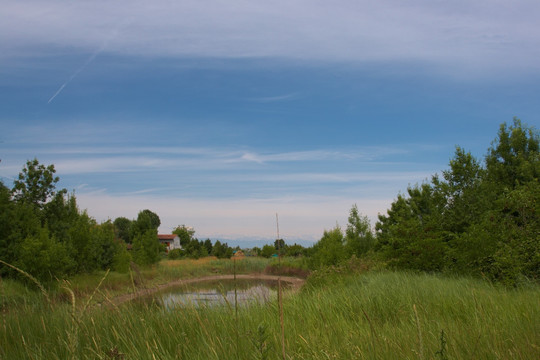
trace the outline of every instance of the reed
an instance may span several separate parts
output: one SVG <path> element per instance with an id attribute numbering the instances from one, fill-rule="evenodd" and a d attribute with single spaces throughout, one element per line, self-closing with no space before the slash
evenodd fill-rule
<path id="1" fill-rule="evenodd" d="M 371 272 L 360 274 L 339 274 L 330 272 L 307 285 L 303 291 L 283 297 L 283 326 L 288 330 L 284 333 L 288 359 L 395 359 L 441 358 L 454 359 L 540 359 L 540 346 L 538 338 L 540 319 L 540 288 L 536 285 L 518 289 L 498 287 L 479 280 L 397 272 Z M 277 315 L 280 305 L 276 302 L 232 309 L 215 307 L 190 307 L 167 310 L 155 304 L 128 303 L 118 308 L 88 306 L 84 312 L 70 303 L 55 303 L 53 308 L 29 300 L 25 305 L 6 311 L 0 337 L 5 342 L 0 348 L 0 359 L 70 359 L 73 355 L 80 359 L 254 359 L 282 359 L 281 319 Z M 77 328 L 73 328 L 75 312 Z"/>

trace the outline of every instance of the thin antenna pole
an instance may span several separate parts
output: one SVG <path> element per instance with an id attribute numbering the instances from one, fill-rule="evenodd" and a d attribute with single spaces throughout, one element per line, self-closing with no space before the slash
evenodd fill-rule
<path id="1" fill-rule="evenodd" d="M 278 213 L 276 213 L 276 219 L 277 235 L 277 239 L 281 238 L 280 237 L 279 232 L 279 224 Z"/>
<path id="2" fill-rule="evenodd" d="M 278 283 L 278 300 L 280 320 L 281 336 L 282 354 L 283 360 L 286 360 L 285 338 L 284 331 L 284 324 L 283 303 L 281 281 L 281 243 L 279 233 L 279 226 L 278 213 L 276 213 L 277 240 L 276 242 L 278 249 L 278 266 L 279 270 Z"/>

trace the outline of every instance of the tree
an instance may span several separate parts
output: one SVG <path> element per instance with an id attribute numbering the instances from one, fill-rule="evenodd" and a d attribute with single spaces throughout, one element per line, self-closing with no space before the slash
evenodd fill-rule
<path id="1" fill-rule="evenodd" d="M 293 245 L 290 245 L 286 247 L 286 254 L 287 256 L 298 257 L 304 254 L 305 250 L 306 249 L 302 246 L 298 244 L 294 243 Z"/>
<path id="2" fill-rule="evenodd" d="M 254 247 L 249 251 L 247 252 L 252 256 L 260 256 L 261 254 L 261 249 L 258 247 Z"/>
<path id="3" fill-rule="evenodd" d="M 129 266 L 132 260 L 131 254 L 128 252 L 125 241 L 119 240 L 115 240 L 114 243 L 115 249 L 112 268 L 117 272 L 123 273 L 127 273 L 129 270 Z"/>
<path id="4" fill-rule="evenodd" d="M 471 224 L 478 222 L 482 213 L 493 199 L 493 195 L 488 193 L 482 185 L 485 177 L 485 172 L 482 168 L 478 160 L 473 157 L 469 152 L 465 152 L 462 148 L 456 147 L 454 158 L 450 160 L 449 165 L 450 169 L 443 171 L 443 178 L 442 182 L 437 176 L 433 177 L 432 182 L 435 189 L 439 192 L 442 197 L 443 208 L 442 209 L 443 216 L 441 220 L 444 228 L 447 232 L 454 234 L 464 233 Z"/>
<path id="5" fill-rule="evenodd" d="M 282 239 L 276 239 L 274 243 L 274 245 L 275 249 L 279 252 L 285 248 L 285 241 Z"/>
<path id="6" fill-rule="evenodd" d="M 123 240 L 123 241 L 127 243 L 131 243 L 131 236 L 130 238 L 131 229 L 133 221 L 125 217 L 119 217 L 114 220 L 114 225 L 115 229 L 116 237 Z"/>
<path id="7" fill-rule="evenodd" d="M 161 223 L 158 215 L 151 211 L 147 209 L 140 211 L 138 215 L 136 220 L 132 223 L 131 230 L 131 237 L 143 234 L 149 230 L 153 230 L 157 231 Z"/>
<path id="8" fill-rule="evenodd" d="M 204 247 L 206 248 L 206 252 L 209 256 L 212 252 L 213 246 L 211 241 L 209 238 L 204 241 Z"/>
<path id="9" fill-rule="evenodd" d="M 351 209 L 349 214 L 348 223 L 346 231 L 345 242 L 348 254 L 360 257 L 373 247 L 375 240 L 371 231 L 371 227 L 367 216 L 360 216 L 356 203 Z"/>
<path id="10" fill-rule="evenodd" d="M 534 128 L 524 126 L 519 119 L 513 118 L 513 125 L 509 126 L 505 123 L 501 124 L 497 138 L 492 144 L 486 157 L 486 163 L 489 180 L 495 185 L 512 189 L 519 185 L 535 180 L 537 181 L 540 176 L 540 171 L 539 132 Z"/>
<path id="11" fill-rule="evenodd" d="M 40 162 L 36 159 L 27 162 L 21 173 L 19 173 L 18 179 L 14 181 L 14 185 L 12 192 L 16 201 L 21 202 L 25 202 L 33 204 L 41 208 L 47 201 L 49 199 L 54 196 L 56 192 L 55 187 L 56 183 L 59 181 L 59 177 L 55 177 L 54 175 L 56 171 L 53 165 L 46 166 L 38 163 Z"/>
<path id="12" fill-rule="evenodd" d="M 17 250 L 18 246 L 27 235 L 18 230 L 19 226 L 16 204 L 14 204 L 11 198 L 11 190 L 6 187 L 1 181 L 0 184 L 0 259 L 12 264 L 16 258 Z M 0 267 L 0 276 L 10 271 L 10 269 L 6 267 Z"/>
<path id="13" fill-rule="evenodd" d="M 229 247 L 227 243 L 222 243 L 218 240 L 216 240 L 211 253 L 214 256 L 221 259 L 224 258 L 228 258 L 232 257 L 233 253 L 233 249 Z"/>
<path id="14" fill-rule="evenodd" d="M 77 221 L 80 216 L 80 212 L 76 200 L 75 194 L 67 195 L 62 192 L 58 192 L 50 201 L 43 206 L 42 217 L 42 224 L 46 224 L 52 236 L 53 236 L 62 241 L 69 237 L 69 230 Z"/>
<path id="15" fill-rule="evenodd" d="M 276 250 L 275 246 L 265 244 L 262 249 L 260 253 L 261 256 L 267 258 L 269 258 L 273 256 L 276 251 Z"/>
<path id="16" fill-rule="evenodd" d="M 147 229 L 144 233 L 136 235 L 133 239 L 133 245 L 132 249 L 133 253 L 133 258 L 136 263 L 140 265 L 151 265 L 157 263 L 159 260 L 160 244 L 157 237 L 157 231 L 152 229 Z"/>
<path id="17" fill-rule="evenodd" d="M 173 230 L 173 234 L 175 234 L 179 236 L 180 241 L 180 245 L 184 248 L 188 247 L 195 234 L 195 230 L 184 225 L 179 225 Z"/>
<path id="18" fill-rule="evenodd" d="M 309 264 L 311 268 L 318 268 L 326 266 L 336 265 L 347 258 L 347 253 L 344 246 L 344 239 L 342 231 L 340 227 L 336 225 L 336 227 L 330 231 L 325 230 L 323 236 L 313 247 L 311 257 L 309 260 Z"/>
<path id="19" fill-rule="evenodd" d="M 408 196 L 398 195 L 397 200 L 393 202 L 386 215 L 379 215 L 379 220 L 376 225 L 377 233 L 377 242 L 376 247 L 389 260 L 389 264 L 398 268 L 406 268 L 427 271 L 436 271 L 441 270 L 445 267 L 447 240 L 442 228 L 442 210 L 444 206 L 444 200 L 437 188 L 428 183 L 407 188 Z"/>
<path id="20" fill-rule="evenodd" d="M 55 239 L 50 237 L 46 228 L 42 228 L 38 235 L 26 238 L 21 244 L 18 254 L 18 258 L 15 265 L 24 270 L 42 282 L 50 282 L 63 277 L 70 273 L 74 265 L 74 261 L 70 257 L 64 245 L 59 242 Z"/>
<path id="21" fill-rule="evenodd" d="M 376 249 L 386 257 L 390 264 L 397 267 L 429 271 L 448 271 L 465 274 L 478 274 L 500 282 L 515 283 L 522 277 L 536 279 L 540 278 L 540 237 L 539 209 L 537 205 L 540 200 L 540 186 L 538 182 L 540 175 L 540 136 L 536 129 L 524 126 L 519 119 L 514 118 L 513 125 L 501 124 L 497 137 L 492 143 L 485 160 L 485 168 L 469 153 L 458 147 L 442 177 L 434 176 L 430 183 L 408 188 L 407 196 L 399 195 L 385 215 L 380 215 L 376 225 L 377 235 Z"/>

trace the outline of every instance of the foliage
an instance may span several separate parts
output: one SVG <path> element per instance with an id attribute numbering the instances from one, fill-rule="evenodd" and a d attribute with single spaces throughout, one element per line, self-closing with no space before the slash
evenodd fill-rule
<path id="1" fill-rule="evenodd" d="M 129 271 L 129 267 L 132 260 L 132 255 L 127 251 L 126 243 L 121 240 L 115 240 L 113 243 L 115 249 L 113 258 L 112 269 L 117 272 L 122 273 L 126 273 Z"/>
<path id="2" fill-rule="evenodd" d="M 130 235 L 132 230 L 131 229 L 133 221 L 125 217 L 119 217 L 115 219 L 113 223 L 115 227 L 115 233 L 117 238 L 121 239 L 125 242 L 127 243 L 131 243 L 131 237 Z"/>
<path id="3" fill-rule="evenodd" d="M 55 238 L 51 238 L 47 229 L 43 228 L 39 232 L 38 236 L 26 238 L 20 245 L 18 253 L 18 259 L 15 265 L 20 268 L 31 274 L 41 282 L 51 282 L 63 277 L 69 273 L 75 264 L 73 259 L 70 258 L 68 252 L 63 244 L 59 243 Z"/>
<path id="4" fill-rule="evenodd" d="M 181 249 L 173 249 L 168 252 L 167 257 L 170 260 L 176 260 L 182 258 L 184 255 L 184 251 Z"/>
<path id="5" fill-rule="evenodd" d="M 285 248 L 285 241 L 282 239 L 276 239 L 274 243 L 275 250 L 279 252 L 280 251 Z"/>
<path id="6" fill-rule="evenodd" d="M 336 265 L 347 258 L 347 252 L 345 246 L 343 232 L 337 225 L 335 228 L 329 231 L 324 231 L 323 236 L 313 247 L 309 263 L 310 268 L 314 269 L 319 267 Z"/>
<path id="7" fill-rule="evenodd" d="M 14 181 L 14 186 L 12 190 L 15 201 L 20 202 L 26 202 L 41 207 L 52 197 L 56 194 L 55 185 L 59 180 L 59 177 L 55 177 L 54 175 L 56 171 L 53 165 L 46 166 L 39 163 L 36 158 L 27 162 L 21 173 L 19 173 L 18 179 Z"/>
<path id="8" fill-rule="evenodd" d="M 212 255 L 217 257 L 219 259 L 231 258 L 233 254 L 233 248 L 229 247 L 227 243 L 222 243 L 218 240 L 217 240 L 214 245 L 212 251 Z"/>
<path id="9" fill-rule="evenodd" d="M 435 176 L 428 182 L 408 188 L 407 196 L 399 195 L 385 215 L 379 215 L 375 249 L 384 256 L 392 267 L 428 271 L 443 271 L 462 274 L 481 275 L 495 281 L 516 285 L 525 278 L 540 280 L 540 235 L 539 212 L 540 188 L 538 182 L 540 171 L 539 134 L 536 129 L 523 125 L 520 120 L 514 118 L 513 125 L 501 124 L 497 137 L 488 150 L 484 166 L 469 153 L 457 146 L 454 158 L 449 161 L 449 169 L 442 172 L 443 178 Z"/>
<path id="10" fill-rule="evenodd" d="M 160 244 L 157 237 L 157 230 L 151 229 L 147 229 L 144 233 L 135 235 L 133 239 L 133 245 L 132 249 L 133 255 L 133 259 L 137 264 L 145 266 L 146 265 L 151 265 L 157 263 L 160 259 Z"/>
<path id="11" fill-rule="evenodd" d="M 273 256 L 276 252 L 276 251 L 275 247 L 271 245 L 265 244 L 262 248 L 260 252 L 260 256 L 267 258 L 269 258 Z"/>
<path id="12" fill-rule="evenodd" d="M 181 226 L 177 226 L 173 233 L 174 234 L 178 235 L 180 239 L 180 245 L 184 248 L 188 246 L 189 244 L 194 238 L 195 231 L 193 229 L 189 228 L 184 225 L 179 225 Z"/>
<path id="13" fill-rule="evenodd" d="M 0 259 L 9 264 L 13 264 L 41 281 L 46 282 L 80 273 L 87 273 L 111 268 L 121 272 L 127 272 L 131 257 L 124 242 L 118 239 L 119 221 L 116 226 L 109 221 L 99 224 L 84 211 L 80 211 L 74 194 L 69 194 L 64 190 L 57 191 L 55 187 L 60 178 L 54 176 L 55 170 L 53 165 L 44 166 L 36 159 L 27 162 L 11 190 L 0 182 Z M 137 229 L 159 226 L 159 217 L 148 210 L 144 210 L 138 215 Z M 0 274 L 4 276 L 17 277 L 17 272 L 7 266 L 0 266 Z"/>
<path id="14" fill-rule="evenodd" d="M 139 212 L 136 220 L 132 222 L 131 229 L 130 237 L 133 238 L 137 236 L 141 235 L 145 233 L 149 230 L 153 230 L 157 231 L 161 223 L 158 215 L 151 211 L 146 209 Z"/>
<path id="15" fill-rule="evenodd" d="M 286 245 L 285 248 L 285 256 L 299 257 L 306 254 L 306 249 L 301 245 L 295 243 L 292 245 Z"/>
<path id="16" fill-rule="evenodd" d="M 195 236 L 195 230 L 184 225 L 180 225 L 172 232 L 179 236 L 182 249 L 182 251 L 174 254 L 173 257 L 186 257 L 194 259 L 204 258 L 211 255 L 221 259 L 230 258 L 233 254 L 233 249 L 229 247 L 227 243 L 223 243 L 218 240 L 212 245 L 212 241 L 210 239 L 202 240 L 198 240 Z"/>
<path id="17" fill-rule="evenodd" d="M 356 255 L 359 258 L 373 247 L 375 240 L 367 216 L 361 216 L 359 212 L 356 203 L 351 209 L 349 215 L 345 238 L 345 244 L 348 254 Z"/>
<path id="18" fill-rule="evenodd" d="M 540 176 L 540 154 L 539 150 L 540 146 L 539 142 L 540 136 L 537 130 L 531 127 L 524 126 L 519 119 L 514 118 L 513 125 L 509 126 L 505 123 L 500 126 L 498 137 L 491 146 L 486 157 L 486 164 L 489 181 L 498 187 L 513 189 L 531 181 L 537 181 Z"/>

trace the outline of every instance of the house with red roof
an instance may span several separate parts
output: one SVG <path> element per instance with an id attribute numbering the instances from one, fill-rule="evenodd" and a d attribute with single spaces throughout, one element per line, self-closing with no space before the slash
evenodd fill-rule
<path id="1" fill-rule="evenodd" d="M 166 250 L 167 252 L 171 250 L 177 249 L 181 249 L 180 240 L 179 236 L 175 234 L 158 234 L 158 239 L 161 244 L 165 244 L 166 246 Z"/>

